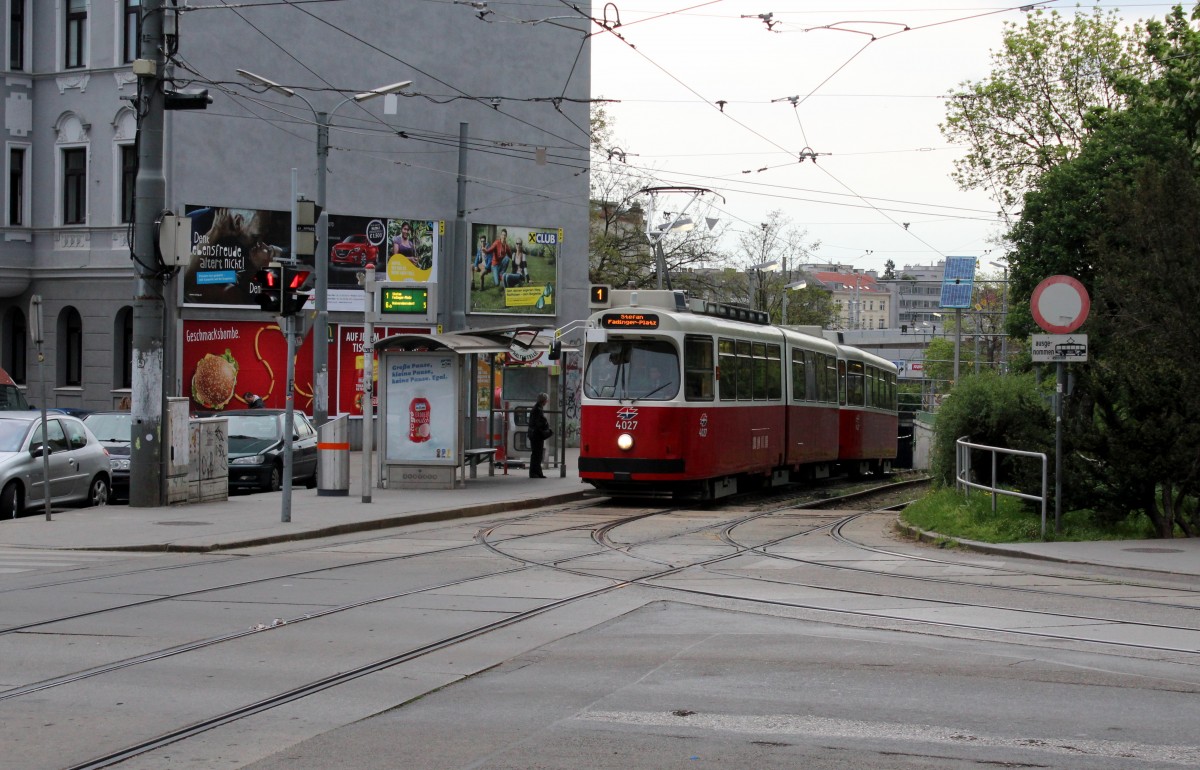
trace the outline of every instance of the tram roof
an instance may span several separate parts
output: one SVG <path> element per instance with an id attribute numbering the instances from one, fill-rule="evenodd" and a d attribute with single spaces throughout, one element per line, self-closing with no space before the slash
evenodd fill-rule
<path id="1" fill-rule="evenodd" d="M 402 333 L 382 338 L 373 343 L 376 351 L 414 351 L 419 350 L 438 351 L 447 350 L 461 355 L 498 353 L 511 351 L 514 347 L 528 349 L 534 347 L 540 332 L 546 331 L 541 327 L 523 324 L 481 329 L 474 329 L 438 334 Z"/>

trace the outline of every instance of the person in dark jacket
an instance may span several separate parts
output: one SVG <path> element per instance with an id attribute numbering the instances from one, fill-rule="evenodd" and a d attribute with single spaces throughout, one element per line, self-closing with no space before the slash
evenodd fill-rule
<path id="1" fill-rule="evenodd" d="M 264 402 L 261 397 L 252 392 L 247 391 L 243 396 L 243 398 L 247 404 L 247 408 L 254 409 L 264 408 L 265 406 Z"/>
<path id="2" fill-rule="evenodd" d="M 548 395 L 544 392 L 539 394 L 535 406 L 531 409 L 528 422 L 528 435 L 531 447 L 530 470 L 530 478 L 545 478 L 541 467 L 544 451 L 544 442 L 552 433 L 550 424 L 544 413 L 543 408 L 548 401 Z"/>

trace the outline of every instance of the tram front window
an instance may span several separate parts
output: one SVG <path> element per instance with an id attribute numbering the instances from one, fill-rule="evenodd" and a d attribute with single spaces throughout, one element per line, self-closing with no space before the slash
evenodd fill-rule
<path id="1" fill-rule="evenodd" d="M 614 341 L 595 345 L 592 349 L 584 379 L 584 391 L 586 396 L 593 399 L 635 400 L 671 400 L 677 395 L 679 387 L 679 359 L 677 351 L 668 341 Z"/>

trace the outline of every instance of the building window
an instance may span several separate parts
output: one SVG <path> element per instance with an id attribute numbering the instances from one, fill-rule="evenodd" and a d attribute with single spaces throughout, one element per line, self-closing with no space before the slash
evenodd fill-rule
<path id="1" fill-rule="evenodd" d="M 9 155 L 8 215 L 8 225 L 13 226 L 21 226 L 25 225 L 26 155 L 26 148 L 10 148 Z"/>
<path id="2" fill-rule="evenodd" d="M 138 168 L 136 145 L 120 145 L 121 186 L 120 191 L 121 210 L 120 215 L 120 223 L 133 223 L 135 182 Z"/>
<path id="3" fill-rule="evenodd" d="M 82 382 L 83 342 L 83 328 L 79 312 L 69 305 L 60 313 L 58 323 L 58 335 L 59 345 L 57 361 L 58 376 L 57 381 L 59 386 L 80 386 Z"/>
<path id="4" fill-rule="evenodd" d="M 85 67 L 86 63 L 86 50 L 87 0 L 67 0 L 67 10 L 64 29 L 65 33 L 64 48 L 65 56 L 64 67 L 68 69 Z"/>
<path id="5" fill-rule="evenodd" d="M 123 28 L 124 62 L 131 62 L 138 58 L 140 41 L 138 35 L 140 4 L 140 0 L 123 0 Z"/>
<path id="6" fill-rule="evenodd" d="M 26 363 L 28 332 L 25 315 L 20 308 L 12 307 L 7 312 L 4 326 L 5 336 L 3 352 L 3 366 L 15 383 L 22 385 L 26 383 Z"/>
<path id="7" fill-rule="evenodd" d="M 131 307 L 123 307 L 118 311 L 114 327 L 114 366 L 113 387 L 119 389 L 127 389 L 132 387 L 133 337 L 133 311 Z"/>
<path id="8" fill-rule="evenodd" d="M 25 6 L 26 0 L 10 0 L 9 43 L 9 50 L 10 60 L 9 69 L 15 71 L 25 71 L 25 29 L 26 11 Z"/>
<path id="9" fill-rule="evenodd" d="M 86 164 L 87 152 L 86 148 L 69 148 L 62 151 L 63 174 L 63 203 L 62 220 L 64 225 L 85 224 L 87 204 L 86 195 Z"/>

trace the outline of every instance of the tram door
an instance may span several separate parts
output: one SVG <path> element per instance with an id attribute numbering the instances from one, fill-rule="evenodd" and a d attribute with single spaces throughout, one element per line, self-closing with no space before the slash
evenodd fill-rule
<path id="1" fill-rule="evenodd" d="M 542 392 L 550 393 L 549 378 L 549 369 L 544 367 L 504 367 L 502 378 L 502 400 L 505 422 L 505 456 L 508 464 L 523 467 L 527 465 L 531 454 L 531 448 L 528 436 L 528 424 L 530 411 L 536 403 L 537 396 Z"/>

